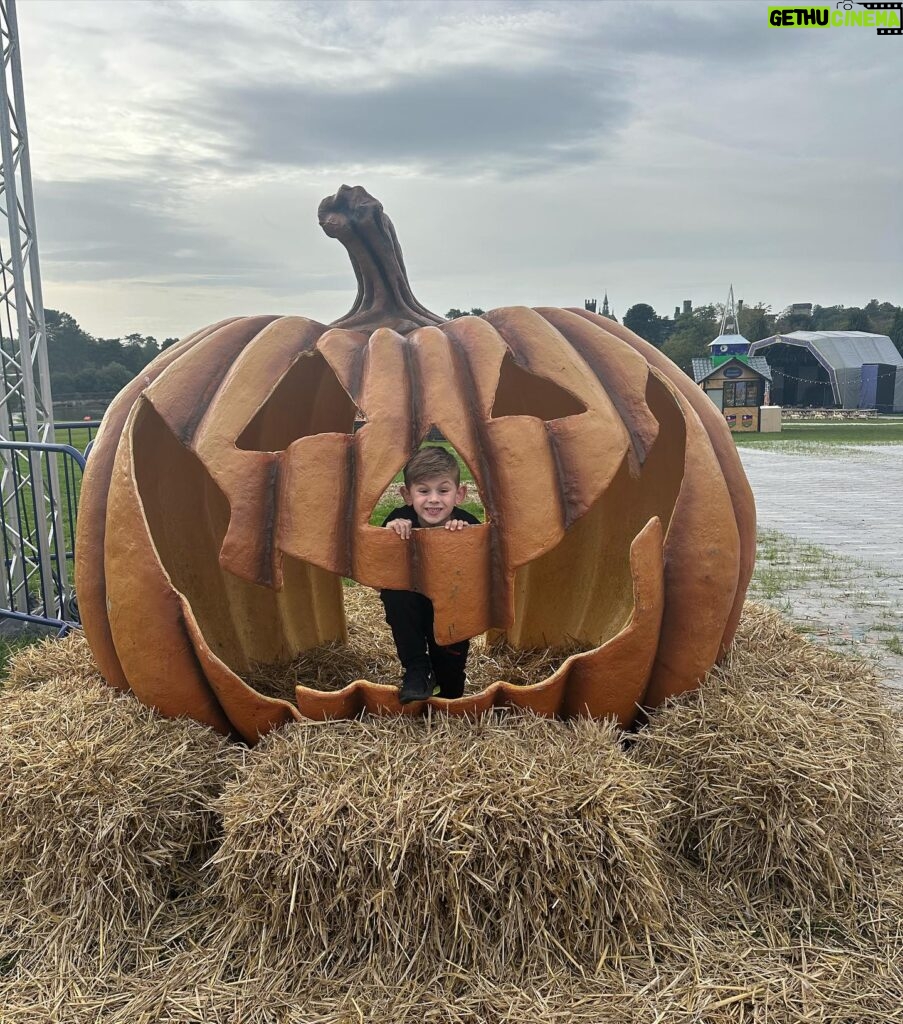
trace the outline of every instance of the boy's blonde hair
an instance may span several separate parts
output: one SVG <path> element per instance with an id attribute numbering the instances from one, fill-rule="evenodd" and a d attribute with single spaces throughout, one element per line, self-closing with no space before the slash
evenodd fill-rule
<path id="1" fill-rule="evenodd" d="M 448 474 L 454 482 L 456 486 L 460 486 L 460 467 L 455 457 L 444 448 L 436 446 L 430 446 L 419 449 L 410 459 L 404 468 L 404 478 L 405 486 L 409 487 L 416 483 Z"/>

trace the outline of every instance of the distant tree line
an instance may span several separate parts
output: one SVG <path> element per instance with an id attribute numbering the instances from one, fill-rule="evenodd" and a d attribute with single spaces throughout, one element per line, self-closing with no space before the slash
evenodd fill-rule
<path id="1" fill-rule="evenodd" d="M 903 356 L 903 308 L 873 298 L 863 307 L 825 306 L 813 305 L 811 314 L 794 311 L 793 306 L 775 314 L 769 305 L 761 302 L 743 306 L 738 313 L 739 332 L 751 342 L 771 336 L 800 330 L 817 331 L 835 331 L 854 330 L 888 335 Z M 709 304 L 696 307 L 671 319 L 659 316 L 650 304 L 640 303 L 631 307 L 624 315 L 623 324 L 657 347 L 687 372 L 691 373 L 691 360 L 695 357 L 710 355 L 708 345 L 718 336 L 724 309 L 723 304 Z"/>
<path id="2" fill-rule="evenodd" d="M 131 380 L 164 349 L 179 339 L 167 338 L 160 344 L 155 337 L 130 334 L 122 338 L 95 338 L 80 327 L 76 320 L 68 313 L 45 308 L 45 320 L 52 392 L 55 400 L 90 397 L 111 398 Z"/>
<path id="3" fill-rule="evenodd" d="M 46 308 L 45 317 L 52 390 L 55 400 L 87 398 L 111 398 L 160 353 L 179 339 L 170 336 L 161 343 L 153 336 L 135 333 L 119 338 L 95 338 L 83 329 L 69 313 Z M 791 307 L 776 314 L 763 302 L 743 306 L 738 315 L 740 331 L 750 341 L 796 330 L 857 330 L 889 335 L 903 355 L 903 308 L 873 299 L 863 307 L 813 306 L 811 314 L 796 312 Z M 673 318 L 660 317 L 651 305 L 639 302 L 627 310 L 623 318 L 624 325 L 657 347 L 689 374 L 692 358 L 709 354 L 708 345 L 718 334 L 724 307 L 718 303 L 698 306 Z M 484 310 L 474 306 L 469 310 L 450 308 L 446 314 L 447 319 L 483 314 Z"/>
<path id="4" fill-rule="evenodd" d="M 863 307 L 825 306 L 813 305 L 810 315 L 789 308 L 775 314 L 766 303 L 744 304 L 737 314 L 740 333 L 751 342 L 779 333 L 787 333 L 798 330 L 861 331 L 888 335 L 903 356 L 903 308 L 873 298 Z M 623 324 L 644 339 L 659 348 L 688 374 L 692 373 L 692 358 L 710 355 L 708 346 L 718 335 L 724 311 L 724 304 L 709 304 L 698 306 L 687 312 L 678 312 L 675 318 L 660 317 L 649 303 L 638 303 L 628 309 L 623 318 Z M 448 319 L 469 315 L 481 315 L 484 311 L 476 307 L 469 311 L 453 308 L 445 314 Z"/>
<path id="5" fill-rule="evenodd" d="M 445 315 L 447 320 L 457 319 L 466 316 L 482 316 L 486 311 L 478 307 L 472 307 L 469 311 L 456 308 L 449 309 Z"/>

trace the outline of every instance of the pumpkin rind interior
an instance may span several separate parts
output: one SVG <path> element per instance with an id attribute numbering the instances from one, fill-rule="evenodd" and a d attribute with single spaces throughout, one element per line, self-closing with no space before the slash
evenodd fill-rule
<path id="1" fill-rule="evenodd" d="M 629 560 L 630 545 L 648 520 L 656 516 L 667 533 L 683 480 L 685 433 L 683 416 L 668 391 L 654 378 L 648 379 L 646 394 L 648 405 L 662 426 L 638 476 L 632 473 L 626 456 L 609 486 L 591 510 L 570 528 L 560 543 L 549 552 L 519 569 L 515 579 L 515 624 L 506 632 L 507 640 L 518 648 L 555 646 L 569 638 L 593 648 L 604 643 L 620 631 L 634 610 Z"/>
<path id="2" fill-rule="evenodd" d="M 250 662 L 272 663 L 287 660 L 300 650 L 332 640 L 345 640 L 341 580 L 331 573 L 293 559 L 285 559 L 285 586 L 280 590 L 248 582 L 221 568 L 219 555 L 230 517 L 228 502 L 199 459 L 176 438 L 149 403 L 136 419 L 134 445 L 135 479 L 150 532 L 160 560 L 177 591 L 184 595 L 212 652 L 234 671 L 245 672 Z M 169 500 L 174 493 L 180 500 Z"/>
<path id="3" fill-rule="evenodd" d="M 723 417 L 698 386 L 659 350 L 624 327 L 598 315 L 582 309 L 576 308 L 564 311 L 587 320 L 611 333 L 628 345 L 673 383 L 702 421 L 716 455 L 721 473 L 727 485 L 740 540 L 739 571 L 734 601 L 721 639 L 720 654 L 724 655 L 732 640 L 739 621 L 754 566 L 756 549 L 756 511 L 754 497 L 740 460 L 736 445 Z"/>
<path id="4" fill-rule="evenodd" d="M 356 407 L 320 351 L 303 352 L 282 378 L 251 421 L 235 441 L 236 447 L 243 450 L 273 452 L 284 450 L 299 439 L 324 433 L 352 433 Z"/>
<path id="5" fill-rule="evenodd" d="M 520 367 L 509 352 L 502 361 L 498 386 L 490 414 L 493 419 L 508 416 L 533 416 L 545 421 L 581 414 L 586 411 L 586 406 L 567 391 L 550 381 Z"/>

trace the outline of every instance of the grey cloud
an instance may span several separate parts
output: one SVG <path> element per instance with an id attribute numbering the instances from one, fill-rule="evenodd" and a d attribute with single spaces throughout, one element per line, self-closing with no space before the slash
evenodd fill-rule
<path id="1" fill-rule="evenodd" d="M 400 75 L 389 83 L 364 90 L 358 82 L 353 91 L 295 83 L 227 86 L 201 102 L 207 127 L 219 135 L 226 157 L 243 165 L 288 164 L 303 167 L 345 167 L 363 164 L 408 165 L 423 170 L 475 173 L 502 173 L 539 171 L 558 166 L 583 165 L 597 158 L 627 117 L 628 104 L 613 78 L 600 85 L 572 71 L 542 68 L 531 74 L 483 67 L 450 71 L 420 77 Z"/>
<path id="2" fill-rule="evenodd" d="M 135 181 L 94 179 L 74 182 L 38 181 L 35 187 L 37 216 L 41 225 L 40 244 L 43 262 L 67 265 L 67 276 L 91 279 L 130 277 L 171 272 L 180 267 L 192 266 L 197 274 L 224 272 L 231 262 L 223 251 L 212 248 L 212 239 L 199 237 L 197 231 L 161 205 L 162 193 L 151 186 Z"/>
<path id="3" fill-rule="evenodd" d="M 729 69 L 731 75 L 753 75 L 761 71 L 761 66 L 755 67 L 752 62 L 760 63 L 793 55 L 801 57 L 802 53 L 824 43 L 817 32 L 793 31 L 776 31 L 767 26 L 768 5 L 755 0 L 735 0 L 729 4 L 722 1 L 715 3 L 635 3 L 616 5 L 602 4 L 595 9 L 599 17 L 591 20 L 573 46 L 582 55 L 600 48 L 631 58 L 663 57 L 703 64 L 712 71 L 713 80 Z M 573 7 L 575 18 L 587 10 L 581 2 Z"/>
<path id="4" fill-rule="evenodd" d="M 268 262 L 249 259 L 238 242 L 212 233 L 172 207 L 174 192 L 172 185 L 156 185 L 133 181 L 96 179 L 76 182 L 40 181 L 35 183 L 36 215 L 40 228 L 40 257 L 50 275 L 61 281 L 111 281 L 143 278 L 182 287 L 201 284 L 266 286 L 274 290 L 285 289 L 338 287 L 347 282 L 347 274 L 301 274 Z"/>

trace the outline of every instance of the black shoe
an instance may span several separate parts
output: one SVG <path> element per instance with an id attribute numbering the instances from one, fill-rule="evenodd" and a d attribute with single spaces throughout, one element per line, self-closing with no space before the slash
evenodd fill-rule
<path id="1" fill-rule="evenodd" d="M 410 668 L 405 670 L 399 696 L 400 703 L 405 704 L 417 701 L 425 700 L 439 693 L 439 689 L 432 671 L 421 668 Z"/>
<path id="2" fill-rule="evenodd" d="M 466 675 L 462 672 L 457 672 L 452 675 L 443 677 L 439 685 L 440 696 L 446 699 L 458 699 L 463 696 L 466 683 Z"/>

